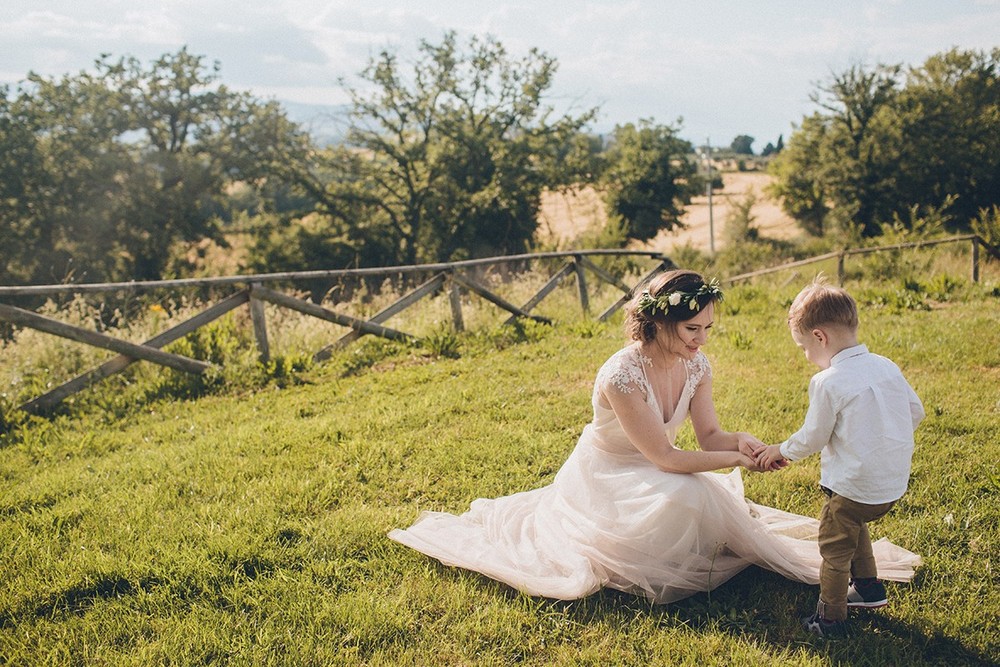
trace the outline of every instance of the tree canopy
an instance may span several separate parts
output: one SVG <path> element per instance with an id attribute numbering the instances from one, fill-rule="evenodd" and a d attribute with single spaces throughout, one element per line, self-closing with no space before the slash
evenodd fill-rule
<path id="1" fill-rule="evenodd" d="M 556 60 L 534 49 L 521 58 L 511 56 L 497 40 L 472 37 L 463 50 L 453 33 L 447 33 L 439 44 L 421 41 L 418 58 L 407 68 L 394 52 L 384 51 L 360 74 L 361 86 L 347 86 L 353 108 L 346 143 L 321 154 L 303 182 L 345 242 L 339 250 L 355 249 L 359 263 L 403 264 L 526 251 L 532 242 L 542 190 L 575 182 L 587 161 L 573 156 L 587 149 L 578 136 L 595 111 L 586 111 L 577 116 L 557 114 L 544 100 L 556 70 Z"/>
<path id="2" fill-rule="evenodd" d="M 732 140 L 730 148 L 733 152 L 740 155 L 754 155 L 752 145 L 755 141 L 754 137 L 746 135 L 739 135 Z"/>
<path id="3" fill-rule="evenodd" d="M 30 73 L 21 84 L 0 88 L 0 280 L 7 284 L 161 278 L 178 269 L 170 261 L 180 247 L 210 238 L 224 245 L 226 226 L 237 216 L 254 235 L 250 269 L 281 270 L 412 264 L 532 250 L 543 191 L 592 184 L 603 193 L 618 239 L 646 241 L 680 224 L 683 207 L 704 187 L 690 143 L 678 137 L 680 128 L 645 119 L 616 126 L 610 137 L 595 137 L 585 130 L 598 110 L 558 111 L 548 98 L 557 68 L 555 59 L 535 49 L 513 56 L 496 39 L 473 37 L 461 45 L 453 32 L 437 43 L 422 41 L 415 57 L 407 62 L 388 49 L 374 57 L 352 83 L 342 82 L 352 101 L 344 142 L 323 148 L 286 116 L 280 105 L 221 85 L 218 65 L 182 49 L 144 65 L 132 58 L 99 57 L 91 71 L 51 78 Z M 811 233 L 873 236 L 893 226 L 914 224 L 915 211 L 937 211 L 940 223 L 964 230 L 1000 205 L 1000 49 L 987 52 L 953 50 L 931 57 L 920 67 L 856 65 L 818 85 L 813 97 L 818 110 L 802 120 L 788 140 L 767 145 L 776 193 L 786 211 Z M 753 137 L 739 135 L 731 145 L 737 153 L 752 154 Z"/>
<path id="4" fill-rule="evenodd" d="M 32 73 L 16 90 L 3 89 L 0 101 L 0 232 L 5 250 L 0 278 L 5 283 L 160 278 L 174 243 L 220 237 L 217 221 L 226 213 L 226 188 L 237 181 L 262 186 L 279 178 L 292 157 L 304 154 L 308 141 L 275 102 L 262 102 L 217 83 L 219 65 L 207 66 L 202 58 L 185 50 L 165 55 L 146 68 L 133 58 L 100 57 L 93 71 L 49 79 Z"/>
<path id="5" fill-rule="evenodd" d="M 677 137 L 677 128 L 658 124 L 647 118 L 636 125 L 630 123 L 616 127 L 604 158 L 603 176 L 601 180 L 609 210 L 624 219 L 627 237 L 643 241 L 653 238 L 660 230 L 671 229 L 679 224 L 683 208 L 702 187 L 697 171 L 697 164 L 689 159 L 693 149 L 691 143 Z"/>
<path id="6" fill-rule="evenodd" d="M 813 98 L 821 110 L 804 120 L 771 165 L 777 181 L 773 192 L 781 196 L 784 209 L 814 234 L 837 230 L 868 236 L 879 234 L 884 224 L 906 217 L 913 208 L 946 208 L 952 226 L 966 230 L 980 212 L 1000 202 L 1000 48 L 990 53 L 954 50 L 930 57 L 922 66 L 904 71 L 903 66 L 852 67 L 819 86 Z"/>

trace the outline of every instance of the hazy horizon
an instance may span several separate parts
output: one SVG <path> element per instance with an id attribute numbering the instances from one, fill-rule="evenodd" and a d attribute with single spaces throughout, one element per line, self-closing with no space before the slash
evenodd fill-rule
<path id="1" fill-rule="evenodd" d="M 447 30 L 454 30 L 463 42 L 473 35 L 492 35 L 516 58 L 535 47 L 556 59 L 560 65 L 547 99 L 561 111 L 578 112 L 597 105 L 602 110 L 590 129 L 603 134 L 619 124 L 650 118 L 663 125 L 681 124 L 679 135 L 693 143 L 726 146 L 739 134 L 753 136 L 755 153 L 782 134 L 786 141 L 800 120 L 817 109 L 808 99 L 819 83 L 855 64 L 899 64 L 918 67 L 931 55 L 953 48 L 985 50 L 1000 47 L 1000 0 L 969 0 L 947 3 L 924 0 L 848 0 L 834 5 L 776 0 L 766 3 L 654 0 L 529 3 L 515 0 L 477 1 L 429 0 L 416 5 L 399 0 L 364 3 L 316 0 L 247 1 L 237 11 L 225 0 L 161 0 L 155 3 L 119 0 L 41 1 L 0 6 L 0 40 L 5 46 L 0 66 L 0 83 L 15 84 L 32 71 L 49 77 L 89 70 L 101 53 L 135 57 L 145 63 L 183 48 L 221 64 L 220 80 L 229 87 L 283 103 L 296 121 L 348 102 L 338 80 L 354 81 L 368 59 L 389 48 L 405 60 L 415 55 L 420 39 L 438 43 Z"/>

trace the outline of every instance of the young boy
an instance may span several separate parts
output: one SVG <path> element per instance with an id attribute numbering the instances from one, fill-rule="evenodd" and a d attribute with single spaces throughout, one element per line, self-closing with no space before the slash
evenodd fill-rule
<path id="1" fill-rule="evenodd" d="M 822 369 L 809 382 L 809 405 L 803 426 L 783 443 L 762 448 L 757 454 L 757 463 L 767 469 L 786 459 L 794 461 L 821 451 L 821 487 L 828 498 L 820 515 L 819 546 L 822 561 L 820 573 L 820 595 L 816 613 L 802 620 L 807 631 L 828 637 L 844 636 L 848 606 L 878 608 L 887 604 L 885 586 L 879 581 L 867 524 L 886 514 L 907 488 L 914 442 L 913 432 L 925 415 L 921 402 L 893 361 L 872 353 L 857 341 L 858 314 L 856 304 L 846 291 L 817 280 L 802 290 L 790 306 L 788 322 L 792 338 L 810 362 Z"/>

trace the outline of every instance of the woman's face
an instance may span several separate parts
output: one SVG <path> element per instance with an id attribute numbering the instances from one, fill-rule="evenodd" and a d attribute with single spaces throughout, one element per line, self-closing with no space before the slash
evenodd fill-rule
<path id="1" fill-rule="evenodd" d="M 666 325 L 674 327 L 673 335 L 668 335 L 667 347 L 670 352 L 689 360 L 694 358 L 701 346 L 707 342 L 709 331 L 714 323 L 714 302 L 709 302 L 694 318 Z"/>

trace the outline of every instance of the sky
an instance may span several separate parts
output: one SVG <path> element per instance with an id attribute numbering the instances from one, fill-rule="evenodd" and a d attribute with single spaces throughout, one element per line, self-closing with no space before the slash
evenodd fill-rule
<path id="1" fill-rule="evenodd" d="M 284 103 L 295 120 L 323 125 L 323 108 L 348 102 L 341 81 L 358 84 L 357 75 L 370 59 L 386 48 L 408 62 L 415 56 L 421 39 L 438 44 L 446 31 L 454 30 L 462 42 L 474 35 L 496 37 L 514 57 L 536 48 L 556 59 L 560 65 L 546 99 L 561 113 L 578 113 L 596 106 L 601 110 L 590 129 L 603 134 L 619 124 L 646 119 L 678 127 L 680 136 L 698 145 L 728 146 L 737 135 L 750 135 L 756 152 L 782 135 L 786 141 L 800 120 L 818 109 L 809 98 L 819 85 L 854 65 L 899 64 L 918 67 L 931 55 L 955 48 L 987 51 L 1000 46 L 1000 0 L 693 0 L 580 0 L 239 0 L 3 0 L 0 4 L 0 84 L 16 85 L 31 71 L 51 78 L 91 69 L 102 53 L 135 57 L 145 64 L 183 47 L 220 65 L 220 81 L 231 88 Z"/>

